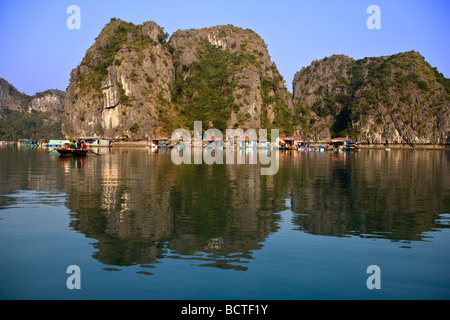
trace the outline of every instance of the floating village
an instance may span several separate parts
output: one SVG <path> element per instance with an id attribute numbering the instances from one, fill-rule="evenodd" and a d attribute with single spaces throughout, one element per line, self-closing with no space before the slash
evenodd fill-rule
<path id="1" fill-rule="evenodd" d="M 213 137 L 209 140 L 203 142 L 203 147 L 207 148 L 226 149 L 224 148 L 247 149 L 262 149 L 285 150 L 316 151 L 324 150 L 339 151 L 356 151 L 360 148 L 359 144 L 347 138 L 331 138 L 327 144 L 313 144 L 309 142 L 305 142 L 302 138 L 293 136 L 289 137 L 282 136 L 277 138 L 275 142 L 271 142 L 270 140 L 247 137 L 232 139 L 233 143 L 229 143 L 222 138 L 215 138 Z M 156 139 L 151 141 L 147 147 L 152 149 L 175 148 L 184 148 L 188 146 L 182 141 L 173 141 L 169 139 Z"/>
<path id="2" fill-rule="evenodd" d="M 351 139 L 339 137 L 330 139 L 328 143 L 320 144 L 312 144 L 299 137 L 291 136 L 293 137 L 278 137 L 275 142 L 265 139 L 257 139 L 246 136 L 242 138 L 235 138 L 232 144 L 228 143 L 222 138 L 213 138 L 202 141 L 202 147 L 209 149 L 224 149 L 228 148 L 237 149 L 292 150 L 305 151 L 359 151 L 360 147 L 359 143 L 352 141 Z M 0 141 L 0 146 L 9 145 L 14 145 L 18 147 L 30 147 L 47 148 L 51 151 L 57 152 L 61 157 L 74 156 L 86 156 L 89 152 L 94 153 L 93 148 L 111 148 L 114 144 L 113 140 L 94 138 L 85 138 L 74 140 L 46 140 L 20 139 L 16 141 Z M 175 141 L 168 139 L 155 139 L 149 140 L 143 146 L 149 149 L 180 149 L 192 147 L 193 143 L 185 143 L 182 139 Z"/>

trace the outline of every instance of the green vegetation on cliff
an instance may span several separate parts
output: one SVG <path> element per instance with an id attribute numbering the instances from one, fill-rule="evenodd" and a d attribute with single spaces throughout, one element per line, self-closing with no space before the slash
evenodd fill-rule
<path id="1" fill-rule="evenodd" d="M 172 88 L 172 101 L 176 108 L 177 113 L 185 126 L 192 129 L 193 121 L 201 121 L 218 129 L 224 131 L 229 128 L 232 113 L 238 117 L 234 127 L 244 127 L 247 122 L 251 120 L 251 101 L 255 101 L 255 97 L 260 95 L 262 99 L 261 112 L 261 122 L 258 126 L 265 128 L 281 128 L 281 132 L 293 132 L 292 119 L 292 112 L 289 108 L 284 96 L 280 94 L 281 77 L 275 67 L 262 70 L 264 53 L 256 49 L 250 50 L 245 49 L 233 52 L 212 44 L 204 38 L 196 45 L 197 60 L 189 64 L 182 65 L 175 61 L 175 79 Z M 254 74 L 258 76 L 257 81 L 261 84 L 256 88 L 252 88 L 248 81 L 249 77 Z M 273 123 L 269 120 L 267 113 L 269 106 L 273 106 L 274 116 Z M 276 76 L 272 77 L 266 76 L 263 71 L 271 70 Z M 177 51 L 175 49 L 175 60 L 178 61 Z M 226 25 L 224 29 L 235 28 Z M 219 34 L 225 35 L 225 31 L 221 30 Z"/>
<path id="2" fill-rule="evenodd" d="M 178 112 L 185 126 L 193 129 L 193 125 L 194 121 L 201 121 L 204 123 L 212 123 L 216 129 L 223 130 L 227 129 L 227 123 L 232 111 L 238 112 L 238 107 L 234 101 L 233 93 L 236 87 L 236 82 L 230 79 L 230 73 L 229 66 L 232 61 L 239 63 L 238 57 L 216 47 L 205 41 L 202 48 L 200 60 L 176 69 L 175 80 L 172 91 L 172 98 Z M 189 73 L 188 77 L 184 80 L 183 73 Z"/>
<path id="3" fill-rule="evenodd" d="M 137 53 L 149 46 L 155 46 L 159 43 L 166 44 L 166 39 L 168 35 L 162 33 L 158 35 L 159 42 L 142 33 L 140 26 L 137 26 L 132 23 L 113 18 L 98 37 L 102 39 L 102 42 L 95 46 L 95 50 L 89 50 L 79 66 L 89 68 L 89 73 L 81 73 L 77 79 L 79 87 L 82 92 L 93 89 L 100 94 L 101 85 L 108 75 L 108 67 L 116 64 L 120 64 L 121 60 L 115 60 L 118 52 L 125 46 L 127 50 L 134 49 Z"/>
<path id="4" fill-rule="evenodd" d="M 263 77 L 261 83 L 261 94 L 263 103 L 262 108 L 262 116 L 261 127 L 267 129 L 279 129 L 282 135 L 290 136 L 294 134 L 294 129 L 293 110 L 289 108 L 282 96 L 276 93 L 280 83 L 280 78 L 278 77 L 271 78 L 267 77 Z M 274 122 L 270 122 L 267 114 L 269 105 L 274 105 Z"/>
<path id="5" fill-rule="evenodd" d="M 45 112 L 40 112 L 33 110 L 30 112 L 5 110 L 3 118 L 0 118 L 0 140 L 11 141 L 15 141 L 21 138 L 48 139 L 59 139 L 63 138 L 61 131 L 61 121 L 48 121 L 49 113 Z"/>
<path id="6" fill-rule="evenodd" d="M 450 95 L 449 79 L 445 79 L 436 69 L 431 67 L 419 53 L 413 51 L 390 56 L 355 60 L 342 56 L 333 56 L 314 63 L 297 74 L 294 81 L 295 93 L 295 101 L 298 106 L 307 107 L 322 119 L 332 119 L 330 125 L 331 137 L 346 136 L 360 140 L 375 133 L 380 136 L 385 136 L 387 140 L 392 140 L 394 130 L 401 136 L 404 142 L 427 140 L 426 136 L 433 136 L 432 132 L 437 130 L 437 117 L 447 108 Z M 307 101 L 314 101 L 308 105 Z"/>
<path id="7" fill-rule="evenodd" d="M 57 139 L 62 137 L 61 126 L 61 114 L 64 102 L 64 92 L 52 89 L 37 93 L 32 96 L 22 93 L 4 79 L 0 78 L 0 140 L 12 141 L 22 138 L 31 138 L 35 139 L 48 138 Z"/>

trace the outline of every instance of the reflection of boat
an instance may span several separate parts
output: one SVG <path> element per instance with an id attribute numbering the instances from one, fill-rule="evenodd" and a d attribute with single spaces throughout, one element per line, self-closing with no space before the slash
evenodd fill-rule
<path id="1" fill-rule="evenodd" d="M 61 148 L 57 148 L 53 149 L 55 150 L 59 153 L 61 157 L 80 156 L 86 156 L 88 152 L 88 150 L 71 149 Z"/>

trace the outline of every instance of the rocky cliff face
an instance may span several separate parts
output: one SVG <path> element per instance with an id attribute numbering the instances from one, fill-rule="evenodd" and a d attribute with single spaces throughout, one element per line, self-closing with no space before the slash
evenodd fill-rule
<path id="1" fill-rule="evenodd" d="M 313 138 L 319 139 L 329 136 L 348 136 L 363 143 L 426 144 L 448 144 L 450 137 L 450 83 L 417 52 L 407 52 L 391 56 L 354 60 L 346 56 L 336 55 L 313 63 L 296 74 L 293 82 L 294 90 L 294 102 L 299 109 L 311 111 L 310 121 L 304 126 Z"/>
<path id="2" fill-rule="evenodd" d="M 203 120 L 204 128 L 211 127 L 222 129 L 235 127 L 248 128 L 258 128 L 283 127 L 292 132 L 291 118 L 292 100 L 275 65 L 270 59 L 265 43 L 255 32 L 231 26 L 220 26 L 198 30 L 177 31 L 167 43 L 167 34 L 153 22 L 145 22 L 140 26 L 113 19 L 105 27 L 78 67 L 72 71 L 70 84 L 66 93 L 66 105 L 62 128 L 66 137 L 105 137 L 119 140 L 169 137 L 176 128 L 192 128 L 195 120 Z"/>
<path id="3" fill-rule="evenodd" d="M 157 109 L 170 100 L 170 86 L 173 80 L 173 64 L 166 40 L 166 35 L 161 28 L 154 23 L 148 22 L 138 26 L 118 20 L 112 20 L 103 30 L 92 47 L 87 52 L 81 64 L 71 72 L 70 84 L 66 92 L 66 108 L 63 119 L 62 130 L 67 137 L 106 137 L 116 139 L 124 139 L 128 138 L 141 139 L 147 138 L 153 130 L 157 129 Z"/>
<path id="4" fill-rule="evenodd" d="M 57 122 L 60 127 L 62 114 L 64 109 L 64 102 L 65 94 L 63 91 L 52 89 L 42 92 L 38 93 L 31 97 L 31 103 L 28 107 L 28 112 L 33 112 L 31 111 L 46 113 L 47 117 L 47 121 L 52 122 Z"/>
<path id="5" fill-rule="evenodd" d="M 64 107 L 64 101 L 65 93 L 59 90 L 49 90 L 37 93 L 33 97 L 18 91 L 15 87 L 0 77 L 0 139 L 5 140 L 13 140 L 19 138 L 57 138 L 62 136 L 61 131 L 61 117 Z"/>
<path id="6" fill-rule="evenodd" d="M 0 77 L 0 118 L 4 115 L 6 110 L 15 111 L 20 111 L 30 104 L 30 97 L 20 92 L 12 85 L 5 80 Z"/>
<path id="7" fill-rule="evenodd" d="M 37 112 L 49 112 L 56 116 L 58 114 L 62 113 L 64 105 L 64 98 L 65 94 L 63 91 L 52 89 L 37 93 L 33 96 L 30 96 L 18 91 L 15 87 L 4 79 L 0 78 L 0 116 L 8 110 L 11 111 L 26 111 L 30 112 L 33 110 Z"/>

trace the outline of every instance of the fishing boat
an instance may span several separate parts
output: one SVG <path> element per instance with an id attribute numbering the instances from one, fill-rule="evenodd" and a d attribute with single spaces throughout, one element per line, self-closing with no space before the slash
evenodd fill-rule
<path id="1" fill-rule="evenodd" d="M 345 150 L 350 151 L 359 151 L 360 148 L 358 143 L 351 141 L 347 143 Z"/>
<path id="2" fill-rule="evenodd" d="M 56 150 L 59 154 L 62 157 L 81 156 L 86 156 L 88 152 L 88 150 L 72 149 L 60 148 L 56 148 L 53 150 Z"/>

